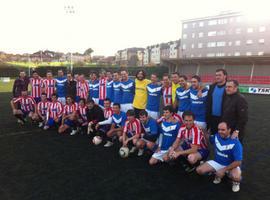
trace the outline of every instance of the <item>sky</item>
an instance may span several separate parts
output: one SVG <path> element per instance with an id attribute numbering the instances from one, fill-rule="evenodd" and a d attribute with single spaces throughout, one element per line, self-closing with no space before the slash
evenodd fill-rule
<path id="1" fill-rule="evenodd" d="M 1 21 L 0 38 L 0 51 L 4 51 L 10 53 L 32 53 L 39 50 L 50 50 L 64 52 L 78 52 L 83 53 L 86 49 L 91 47 L 94 51 L 93 55 L 103 55 L 107 56 L 115 54 L 117 50 L 133 47 L 146 47 L 146 46 L 179 39 L 181 36 L 181 20 L 214 15 L 218 14 L 223 11 L 241 11 L 255 18 L 262 15 L 270 15 L 268 9 L 270 5 L 267 0 L 258 0 L 254 1 L 242 0 L 135 0 L 0 0 L 0 17 Z M 73 6 L 73 9 L 68 9 L 68 7 Z M 72 14 L 66 11 L 72 11 Z"/>

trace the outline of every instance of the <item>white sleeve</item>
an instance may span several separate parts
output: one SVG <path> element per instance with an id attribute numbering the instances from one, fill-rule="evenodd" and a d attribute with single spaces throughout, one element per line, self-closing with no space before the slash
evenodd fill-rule
<path id="1" fill-rule="evenodd" d="M 113 123 L 112 122 L 112 117 L 110 117 L 106 120 L 102 121 L 97 124 L 101 125 L 105 125 Z"/>
<path id="2" fill-rule="evenodd" d="M 158 146 L 161 147 L 162 143 L 163 135 L 161 133 L 159 136 L 158 142 Z"/>

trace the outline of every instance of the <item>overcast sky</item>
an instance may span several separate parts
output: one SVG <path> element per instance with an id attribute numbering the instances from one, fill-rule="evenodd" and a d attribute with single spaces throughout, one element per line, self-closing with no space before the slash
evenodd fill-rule
<path id="1" fill-rule="evenodd" d="M 4 51 L 14 53 L 32 53 L 39 50 L 44 50 L 48 49 L 56 51 L 67 52 L 82 52 L 89 47 L 94 48 L 94 55 L 114 55 L 117 50 L 129 47 L 144 47 L 154 44 L 179 39 L 181 35 L 181 20 L 212 15 L 218 14 L 222 11 L 230 10 L 237 11 L 242 11 L 249 14 L 254 17 L 269 14 L 269 6 L 268 0 L 258 0 L 254 1 L 242 0 L 138 0 L 0 0 L 0 17 L 1 21 L 0 38 L 0 51 Z M 74 6 L 75 14 L 66 14 L 65 6 Z"/>

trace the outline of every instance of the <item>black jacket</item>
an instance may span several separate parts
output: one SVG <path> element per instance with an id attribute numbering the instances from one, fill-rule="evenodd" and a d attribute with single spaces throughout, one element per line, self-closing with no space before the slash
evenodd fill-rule
<path id="1" fill-rule="evenodd" d="M 237 92 L 237 93 L 230 95 L 226 95 L 223 105 L 223 110 L 222 121 L 229 123 L 232 129 L 232 131 L 237 130 L 239 130 L 239 137 L 242 138 L 244 134 L 244 130 L 247 122 L 248 120 L 248 104 L 244 96 Z"/>
<path id="2" fill-rule="evenodd" d="M 67 96 L 71 96 L 73 99 L 74 100 L 75 100 L 76 94 L 76 81 L 72 80 L 70 81 L 66 81 L 66 90 Z"/>
<path id="3" fill-rule="evenodd" d="M 92 121 L 95 124 L 101 121 L 105 120 L 104 115 L 102 108 L 97 105 L 93 105 L 95 106 L 91 109 L 88 109 L 86 115 L 89 123 L 90 122 Z"/>

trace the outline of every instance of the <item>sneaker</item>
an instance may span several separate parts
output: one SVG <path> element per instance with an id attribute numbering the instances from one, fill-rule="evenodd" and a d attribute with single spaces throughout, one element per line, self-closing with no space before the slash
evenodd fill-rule
<path id="1" fill-rule="evenodd" d="M 49 128 L 50 127 L 46 125 L 42 128 L 45 130 L 48 130 Z"/>
<path id="2" fill-rule="evenodd" d="M 43 125 L 43 123 L 41 122 L 39 122 L 38 126 L 40 129 Z"/>
<path id="3" fill-rule="evenodd" d="M 232 182 L 232 191 L 235 192 L 239 192 L 240 190 L 240 183 L 238 182 Z"/>
<path id="4" fill-rule="evenodd" d="M 139 149 L 138 152 L 137 156 L 138 154 L 138 156 L 142 156 L 144 152 L 144 150 L 143 149 Z"/>
<path id="5" fill-rule="evenodd" d="M 218 184 L 222 182 L 221 181 L 222 179 L 216 176 L 213 182 L 214 184 Z"/>
<path id="6" fill-rule="evenodd" d="M 77 132 L 77 130 L 72 130 L 70 134 L 71 136 L 76 134 Z"/>
<path id="7" fill-rule="evenodd" d="M 110 141 L 107 141 L 105 145 L 103 146 L 105 147 L 109 147 L 113 146 L 114 143 Z"/>
<path id="8" fill-rule="evenodd" d="M 134 153 L 136 151 L 136 147 L 132 147 L 130 151 L 130 153 Z"/>

